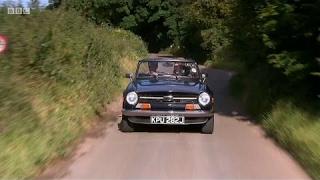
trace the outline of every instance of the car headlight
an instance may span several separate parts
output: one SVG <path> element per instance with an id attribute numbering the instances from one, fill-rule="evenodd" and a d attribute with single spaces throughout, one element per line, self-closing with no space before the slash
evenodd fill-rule
<path id="1" fill-rule="evenodd" d="M 136 92 L 132 92 L 128 93 L 126 97 L 126 101 L 131 105 L 135 105 L 136 104 L 138 100 L 138 96 Z"/>
<path id="2" fill-rule="evenodd" d="M 208 93 L 204 92 L 203 92 L 199 95 L 198 100 L 198 102 L 203 106 L 205 106 L 209 104 L 210 102 L 210 95 Z"/>

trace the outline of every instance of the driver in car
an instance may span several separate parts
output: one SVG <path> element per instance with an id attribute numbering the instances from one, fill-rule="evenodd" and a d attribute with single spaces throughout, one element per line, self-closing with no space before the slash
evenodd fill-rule
<path id="1" fill-rule="evenodd" d="M 158 75 L 157 71 L 158 67 L 158 62 L 148 62 L 149 72 L 150 75 L 157 76 Z"/>

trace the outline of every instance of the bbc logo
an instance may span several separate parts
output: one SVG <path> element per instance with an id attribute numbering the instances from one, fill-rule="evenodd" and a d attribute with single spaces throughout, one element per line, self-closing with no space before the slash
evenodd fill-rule
<path id="1" fill-rule="evenodd" d="M 24 14 L 30 14 L 30 8 L 8 8 L 7 11 L 8 9 L 8 14 L 21 14 L 19 15 Z"/>

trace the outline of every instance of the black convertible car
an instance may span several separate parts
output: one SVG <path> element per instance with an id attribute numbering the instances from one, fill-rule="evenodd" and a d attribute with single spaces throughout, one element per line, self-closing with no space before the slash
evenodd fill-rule
<path id="1" fill-rule="evenodd" d="M 119 125 L 119 129 L 124 132 L 129 132 L 134 131 L 136 124 L 163 125 L 200 125 L 202 133 L 212 133 L 214 126 L 213 99 L 213 94 L 206 83 L 207 74 L 201 74 L 197 63 L 193 60 L 189 60 L 181 58 L 165 57 L 159 57 L 155 58 L 145 59 L 139 61 L 135 75 L 126 73 L 126 77 L 132 79 L 123 93 L 123 102 L 122 119 Z"/>

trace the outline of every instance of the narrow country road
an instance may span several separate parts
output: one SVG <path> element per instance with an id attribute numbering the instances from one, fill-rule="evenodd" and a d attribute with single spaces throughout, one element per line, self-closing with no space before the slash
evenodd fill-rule
<path id="1" fill-rule="evenodd" d="M 211 135 L 202 134 L 192 129 L 185 128 L 174 129 L 170 128 L 158 130 L 148 129 L 144 132 L 123 133 L 118 130 L 117 124 L 120 119 L 119 117 L 105 128 L 103 134 L 97 137 L 87 138 L 79 147 L 75 156 L 57 172 L 51 173 L 45 172 L 43 177 L 54 177 L 70 179 L 91 179 L 104 178 L 115 179 L 132 178 L 137 179 L 142 178 L 179 179 L 183 178 L 192 179 L 214 179 L 221 178 L 236 179 L 310 179 L 298 164 L 285 151 L 281 149 L 266 136 L 260 127 L 251 123 L 248 118 L 241 110 L 242 109 L 228 94 L 228 83 L 233 73 L 221 70 L 207 70 L 209 75 L 208 81 L 215 93 L 216 104 L 215 123 L 215 132 Z M 115 116 L 119 115 L 121 106 L 119 101 L 114 110 Z"/>

